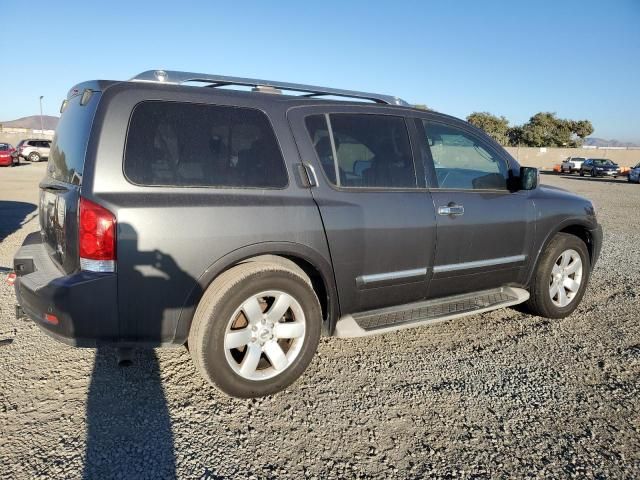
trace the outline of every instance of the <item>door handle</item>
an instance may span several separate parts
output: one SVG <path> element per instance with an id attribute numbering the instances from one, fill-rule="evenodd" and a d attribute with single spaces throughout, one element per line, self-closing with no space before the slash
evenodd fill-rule
<path id="1" fill-rule="evenodd" d="M 464 207 L 461 205 L 450 204 L 452 205 L 438 207 L 438 214 L 441 215 L 445 216 L 452 215 L 459 216 L 464 214 Z"/>

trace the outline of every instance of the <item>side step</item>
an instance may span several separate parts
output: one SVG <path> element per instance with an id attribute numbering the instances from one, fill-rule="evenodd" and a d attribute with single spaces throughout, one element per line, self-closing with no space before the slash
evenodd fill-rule
<path id="1" fill-rule="evenodd" d="M 345 316 L 339 319 L 336 325 L 334 336 L 343 338 L 367 336 L 385 333 L 402 329 L 426 325 L 498 309 L 522 303 L 529 298 L 529 293 L 524 289 L 509 287 L 503 287 L 495 289 L 425 301 L 365 312 Z"/>

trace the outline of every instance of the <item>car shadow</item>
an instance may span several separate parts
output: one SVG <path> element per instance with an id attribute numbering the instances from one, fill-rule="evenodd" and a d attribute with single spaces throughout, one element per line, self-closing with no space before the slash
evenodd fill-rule
<path id="1" fill-rule="evenodd" d="M 19 229 L 27 221 L 31 219 L 30 214 L 36 209 L 36 205 L 31 203 L 14 201 L 0 201 L 0 242 Z"/>
<path id="2" fill-rule="evenodd" d="M 598 177 L 576 176 L 560 175 L 561 178 L 569 180 L 580 181 L 587 181 L 605 183 L 627 183 L 626 177 L 621 176 L 617 178 Z"/>
<path id="3" fill-rule="evenodd" d="M 180 268 L 170 255 L 157 250 L 141 252 L 136 231 L 130 224 L 122 223 L 118 225 L 118 312 L 117 337 L 128 341 L 145 340 L 145 349 L 119 350 L 112 346 L 101 346 L 101 342 L 109 343 L 110 339 L 99 340 L 89 388 L 86 412 L 87 429 L 85 462 L 83 475 L 84 479 L 109 478 L 176 478 L 176 470 L 172 428 L 168 405 L 161 379 L 158 358 L 153 348 L 171 340 L 170 332 L 175 331 L 176 312 L 191 305 L 185 300 L 186 293 L 178 295 L 179 287 L 198 288 L 197 281 Z M 89 337 L 91 333 L 84 322 L 74 326 L 74 332 L 83 329 Z M 123 290 L 133 290 L 134 297 L 127 297 Z M 123 355 L 127 362 L 123 367 Z"/>
<path id="4" fill-rule="evenodd" d="M 97 349 L 88 397 L 86 414 L 87 420 L 86 452 L 83 479 L 112 478 L 176 478 L 175 459 L 171 421 L 160 376 L 158 360 L 154 350 L 139 350 L 132 357 L 132 362 L 136 366 L 118 367 L 116 348 L 101 347 Z"/>

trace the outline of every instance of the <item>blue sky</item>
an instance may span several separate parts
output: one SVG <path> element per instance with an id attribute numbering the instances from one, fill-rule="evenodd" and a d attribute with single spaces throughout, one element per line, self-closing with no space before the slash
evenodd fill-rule
<path id="1" fill-rule="evenodd" d="M 523 123 L 537 111 L 552 111 L 565 118 L 590 119 L 595 127 L 594 136 L 640 142 L 640 0 L 578 1 L 470 1 L 318 2 L 186 1 L 180 2 L 108 1 L 95 8 L 91 2 L 2 0 L 0 7 L 5 24 L 0 47 L 5 66 L 0 81 L 0 121 L 38 113 L 38 95 L 44 95 L 44 113 L 55 114 L 69 87 L 80 81 L 97 78 L 126 79 L 142 71 L 155 68 L 174 69 L 283 80 L 392 94 L 462 118 L 473 111 L 486 111 L 505 116 L 514 124 Z"/>

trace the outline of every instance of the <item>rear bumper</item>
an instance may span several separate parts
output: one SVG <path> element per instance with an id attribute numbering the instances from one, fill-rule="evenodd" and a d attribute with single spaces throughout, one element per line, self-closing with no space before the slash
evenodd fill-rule
<path id="1" fill-rule="evenodd" d="M 25 314 L 47 333 L 62 342 L 71 345 L 91 348 L 99 343 L 118 343 L 117 279 L 115 274 L 110 274 L 87 272 L 78 272 L 68 275 L 60 271 L 50 257 L 41 241 L 39 231 L 28 236 L 14 258 L 14 268 L 16 275 L 15 288 L 17 299 Z M 45 319 L 45 315 L 54 315 L 57 319 L 57 324 Z"/>

